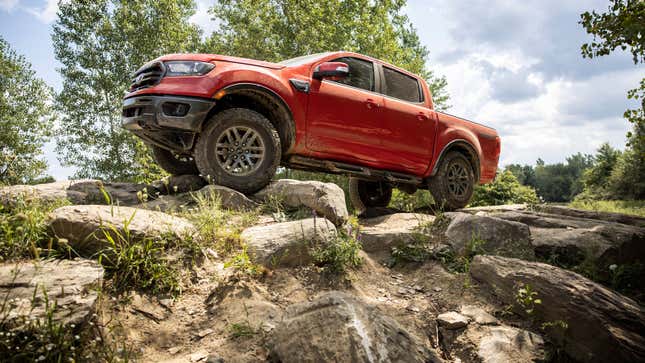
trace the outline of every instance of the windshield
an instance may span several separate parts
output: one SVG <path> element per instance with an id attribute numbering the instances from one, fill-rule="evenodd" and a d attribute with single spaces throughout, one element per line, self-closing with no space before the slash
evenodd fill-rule
<path id="1" fill-rule="evenodd" d="M 284 60 L 278 63 L 279 64 L 289 67 L 302 65 L 303 64 L 308 63 L 315 60 L 316 59 L 321 58 L 331 53 L 332 52 L 325 52 L 321 53 L 318 53 Z"/>

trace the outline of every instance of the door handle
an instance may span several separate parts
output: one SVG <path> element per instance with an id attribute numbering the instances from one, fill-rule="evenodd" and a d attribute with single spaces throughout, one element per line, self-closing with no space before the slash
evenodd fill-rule
<path id="1" fill-rule="evenodd" d="M 372 99 L 367 99 L 366 102 L 366 107 L 369 109 L 378 108 L 379 106 L 379 104 L 377 102 Z"/>
<path id="2" fill-rule="evenodd" d="M 420 113 L 418 114 L 417 115 L 417 119 L 420 121 L 426 121 L 428 120 L 428 116 L 424 115 L 426 114 Z"/>

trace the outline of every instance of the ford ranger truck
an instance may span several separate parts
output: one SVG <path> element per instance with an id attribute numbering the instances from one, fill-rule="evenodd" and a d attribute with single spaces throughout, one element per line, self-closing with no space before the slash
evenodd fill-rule
<path id="1" fill-rule="evenodd" d="M 422 78 L 385 62 L 352 52 L 329 52 L 299 57 L 276 63 L 212 54 L 171 54 L 155 59 L 138 69 L 123 102 L 122 125 L 150 145 L 156 162 L 170 174 L 200 174 L 215 183 L 253 194 L 270 182 L 279 166 L 295 169 L 348 175 L 350 179 L 350 198 L 357 210 L 388 205 L 394 187 L 411 194 L 420 189 L 429 189 L 437 204 L 448 211 L 468 205 L 475 185 L 491 182 L 495 178 L 500 152 L 500 137 L 492 128 L 435 110 L 430 90 Z"/>

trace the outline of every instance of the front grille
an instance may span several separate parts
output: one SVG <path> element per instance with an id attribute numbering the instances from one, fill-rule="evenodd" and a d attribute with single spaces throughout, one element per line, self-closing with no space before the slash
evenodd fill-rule
<path id="1" fill-rule="evenodd" d="M 134 73 L 133 78 L 133 82 L 130 87 L 130 92 L 149 87 L 153 86 L 159 83 L 163 77 L 165 73 L 165 67 L 161 61 L 154 61 L 146 64 L 140 68 Z"/>

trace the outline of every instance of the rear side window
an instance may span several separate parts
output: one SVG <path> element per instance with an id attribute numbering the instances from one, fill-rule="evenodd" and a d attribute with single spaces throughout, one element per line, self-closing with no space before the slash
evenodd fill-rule
<path id="1" fill-rule="evenodd" d="M 374 66 L 372 62 L 350 57 L 344 57 L 333 60 L 335 62 L 343 62 L 349 65 L 349 76 L 341 80 L 335 81 L 337 82 L 370 91 L 374 91 Z"/>
<path id="2" fill-rule="evenodd" d="M 395 70 L 383 66 L 383 70 L 385 79 L 385 95 L 410 102 L 422 102 L 423 100 L 421 96 L 419 84 L 417 79 L 404 74 Z"/>

